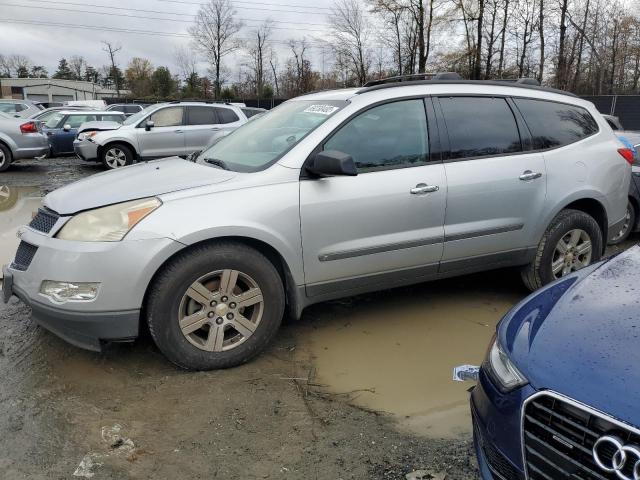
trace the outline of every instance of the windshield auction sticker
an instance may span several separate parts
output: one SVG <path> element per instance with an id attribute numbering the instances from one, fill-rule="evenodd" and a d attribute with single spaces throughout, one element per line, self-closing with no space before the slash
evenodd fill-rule
<path id="1" fill-rule="evenodd" d="M 304 110 L 304 113 L 316 113 L 326 115 L 330 115 L 339 110 L 339 108 L 331 105 L 313 105 Z"/>

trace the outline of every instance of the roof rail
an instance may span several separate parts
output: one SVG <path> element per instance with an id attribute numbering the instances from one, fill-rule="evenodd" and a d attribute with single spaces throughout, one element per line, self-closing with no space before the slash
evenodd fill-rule
<path id="1" fill-rule="evenodd" d="M 231 105 L 231 103 L 227 101 L 221 100 L 213 100 L 193 99 L 184 99 L 180 100 L 175 100 L 167 103 L 171 104 L 192 103 L 197 103 L 216 104 L 220 104 Z"/>
<path id="2" fill-rule="evenodd" d="M 519 84 L 524 85 L 541 86 L 540 82 L 537 79 L 525 77 L 521 77 L 523 78 L 505 78 L 497 79 L 494 81 L 502 82 L 506 82 Z"/>
<path id="3" fill-rule="evenodd" d="M 422 73 L 403 75 L 395 76 L 367 82 L 363 87 L 370 87 L 384 84 L 404 82 L 408 81 L 425 80 L 462 80 L 462 77 L 458 74 L 454 72 L 439 72 L 437 73 Z"/>

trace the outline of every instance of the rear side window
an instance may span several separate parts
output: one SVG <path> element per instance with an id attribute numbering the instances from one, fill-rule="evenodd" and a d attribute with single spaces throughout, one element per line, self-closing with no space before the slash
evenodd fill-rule
<path id="1" fill-rule="evenodd" d="M 241 109 L 247 118 L 250 118 L 260 113 L 263 113 L 263 111 L 254 109 Z"/>
<path id="2" fill-rule="evenodd" d="M 504 98 L 482 97 L 444 97 L 440 100 L 447 128 L 450 144 L 450 159 L 460 159 L 509 154 L 522 151 L 522 145 L 516 121 L 513 112 Z"/>
<path id="3" fill-rule="evenodd" d="M 218 123 L 215 113 L 214 108 L 205 106 L 189 106 L 187 108 L 188 120 L 187 125 L 212 125 Z"/>
<path id="4" fill-rule="evenodd" d="M 71 128 L 77 128 L 86 122 L 95 121 L 97 117 L 94 115 L 70 115 L 67 119 L 65 123 L 66 124 L 70 125 Z"/>
<path id="5" fill-rule="evenodd" d="M 129 105 L 124 107 L 124 113 L 131 114 L 133 114 L 139 112 L 142 108 L 138 105 Z"/>
<path id="6" fill-rule="evenodd" d="M 559 147 L 573 143 L 593 135 L 598 132 L 598 127 L 596 122 L 588 111 L 580 107 L 554 102 L 530 99 L 513 99 L 522 114 L 533 136 L 534 149 L 547 149 Z"/>
<path id="7" fill-rule="evenodd" d="M 384 104 L 370 109 L 352 119 L 325 143 L 324 150 L 336 150 L 351 155 L 359 172 L 365 172 L 385 169 L 418 166 L 426 164 L 429 159 L 427 124 L 423 100 L 417 99 Z"/>
<path id="8" fill-rule="evenodd" d="M 224 108 L 216 108 L 217 113 L 218 117 L 218 123 L 222 124 L 233 123 L 239 121 L 239 118 L 233 110 Z"/>

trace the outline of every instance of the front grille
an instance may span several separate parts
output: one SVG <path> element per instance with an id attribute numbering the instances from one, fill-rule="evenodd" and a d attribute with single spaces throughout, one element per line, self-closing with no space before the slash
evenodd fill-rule
<path id="1" fill-rule="evenodd" d="M 59 218 L 59 215 L 55 212 L 45 207 L 39 208 L 37 213 L 28 226 L 38 231 L 45 233 L 49 233 L 52 229 Z"/>
<path id="2" fill-rule="evenodd" d="M 640 445 L 640 435 L 627 428 L 582 407 L 548 394 L 544 394 L 533 398 L 526 406 L 523 422 L 525 461 L 529 480 L 562 480 L 566 479 L 579 480 L 619 480 L 619 475 L 602 470 L 594 461 L 592 452 L 594 444 L 599 438 L 605 435 L 617 436 L 627 445 Z M 622 470 L 628 478 L 633 478 L 632 463 L 627 461 L 629 465 Z M 603 460 L 610 460 L 615 452 L 611 450 L 603 450 Z"/>
<path id="3" fill-rule="evenodd" d="M 26 271 L 30 265 L 37 251 L 38 247 L 25 242 L 21 241 L 17 250 L 15 258 L 12 264 L 11 263 L 11 268 L 21 271 Z"/>

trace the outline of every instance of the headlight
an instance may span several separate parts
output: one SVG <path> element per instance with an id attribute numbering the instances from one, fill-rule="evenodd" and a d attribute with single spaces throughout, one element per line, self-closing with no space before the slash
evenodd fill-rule
<path id="1" fill-rule="evenodd" d="M 501 347 L 495 337 L 488 351 L 483 367 L 497 388 L 504 393 L 511 391 L 528 383 L 528 381 L 524 376 L 515 366 Z"/>
<path id="2" fill-rule="evenodd" d="M 90 131 L 92 132 L 84 132 L 79 134 L 77 138 L 80 141 L 86 140 L 90 140 L 99 132 L 95 131 Z"/>
<path id="3" fill-rule="evenodd" d="M 152 197 L 113 205 L 84 212 L 76 215 L 67 222 L 56 237 L 60 239 L 77 241 L 98 242 L 120 241 L 138 223 L 161 205 L 161 200 Z"/>

